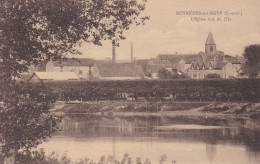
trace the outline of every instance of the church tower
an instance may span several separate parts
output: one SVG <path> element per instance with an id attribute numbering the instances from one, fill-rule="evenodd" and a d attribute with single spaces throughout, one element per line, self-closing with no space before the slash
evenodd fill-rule
<path id="1" fill-rule="evenodd" d="M 216 54 L 217 50 L 216 49 L 216 45 L 211 32 L 210 31 L 207 39 L 207 40 L 205 44 L 205 53 L 208 55 Z"/>

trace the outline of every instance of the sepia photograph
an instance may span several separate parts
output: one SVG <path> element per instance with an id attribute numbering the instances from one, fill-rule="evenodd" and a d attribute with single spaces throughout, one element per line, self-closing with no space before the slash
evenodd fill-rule
<path id="1" fill-rule="evenodd" d="M 260 0 L 254 0 L 0 0 L 0 164 L 260 164 Z"/>

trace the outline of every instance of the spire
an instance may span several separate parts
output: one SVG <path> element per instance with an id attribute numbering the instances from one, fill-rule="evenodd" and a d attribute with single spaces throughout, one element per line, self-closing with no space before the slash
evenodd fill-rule
<path id="1" fill-rule="evenodd" d="M 207 37 L 206 45 L 215 45 L 215 42 L 213 38 L 212 32 L 209 32 L 208 39 Z"/>

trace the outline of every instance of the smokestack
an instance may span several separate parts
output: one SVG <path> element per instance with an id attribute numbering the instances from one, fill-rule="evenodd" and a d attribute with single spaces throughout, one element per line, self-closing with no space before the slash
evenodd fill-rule
<path id="1" fill-rule="evenodd" d="M 115 62 L 116 61 L 116 57 L 115 44 L 115 40 L 112 40 L 112 62 Z"/>
<path id="2" fill-rule="evenodd" d="M 131 62 L 133 62 L 133 43 L 131 41 Z"/>

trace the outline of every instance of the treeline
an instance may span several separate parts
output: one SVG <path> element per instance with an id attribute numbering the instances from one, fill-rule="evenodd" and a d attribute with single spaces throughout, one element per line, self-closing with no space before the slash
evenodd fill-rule
<path id="1" fill-rule="evenodd" d="M 219 79 L 197 80 L 151 80 L 109 81 L 111 80 L 103 81 L 66 81 L 23 84 L 19 84 L 20 86 L 25 85 L 31 85 L 34 87 L 41 87 L 48 91 L 51 97 L 56 100 L 67 101 L 80 100 L 78 101 L 98 100 L 96 101 L 105 100 L 121 100 L 125 99 L 142 100 L 159 100 L 163 101 L 167 99 L 174 101 L 237 101 L 260 102 L 260 79 Z"/>

